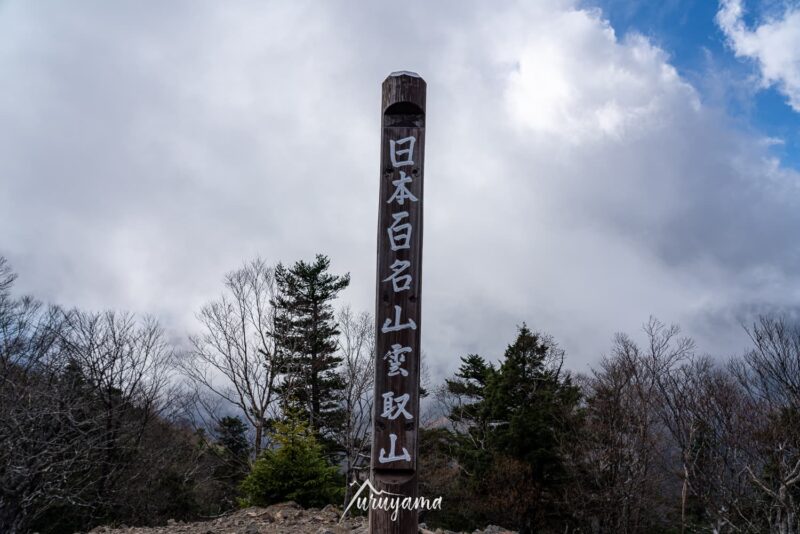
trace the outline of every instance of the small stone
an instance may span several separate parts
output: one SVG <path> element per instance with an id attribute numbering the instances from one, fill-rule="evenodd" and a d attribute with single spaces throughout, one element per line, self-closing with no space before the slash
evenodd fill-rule
<path id="1" fill-rule="evenodd" d="M 304 512 L 300 509 L 294 508 L 285 508 L 278 510 L 275 514 L 276 519 L 280 522 L 286 521 L 292 519 L 296 519 L 302 516 Z"/>
<path id="2" fill-rule="evenodd" d="M 329 504 L 324 507 L 320 512 L 320 515 L 324 518 L 331 518 L 338 519 L 340 515 L 339 509 L 333 505 Z"/>

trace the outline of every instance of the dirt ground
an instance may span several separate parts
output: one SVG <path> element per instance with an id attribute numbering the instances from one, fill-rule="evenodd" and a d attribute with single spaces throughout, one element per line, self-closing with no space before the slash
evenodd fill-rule
<path id="1" fill-rule="evenodd" d="M 266 508 L 248 508 L 208 521 L 187 523 L 170 520 L 167 526 L 153 527 L 98 527 L 92 530 L 90 534 L 272 534 L 367 534 L 367 517 L 352 517 L 340 521 L 340 510 L 332 505 L 321 509 L 304 509 L 292 502 L 273 505 Z M 483 530 L 477 530 L 469 534 L 514 534 L 497 526 L 490 526 Z M 442 529 L 430 530 L 421 525 L 420 534 L 457 534 Z"/>

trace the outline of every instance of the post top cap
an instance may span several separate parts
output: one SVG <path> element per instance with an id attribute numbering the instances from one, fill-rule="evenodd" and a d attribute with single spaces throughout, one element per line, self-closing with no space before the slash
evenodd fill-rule
<path id="1" fill-rule="evenodd" d="M 426 81 L 416 73 L 407 71 L 395 71 L 386 78 L 382 85 L 382 110 L 384 114 L 416 115 L 425 113 L 426 89 Z"/>
<path id="2" fill-rule="evenodd" d="M 399 70 L 401 71 L 395 71 L 391 73 L 390 73 L 389 77 L 392 77 L 403 76 L 403 75 L 417 78 L 421 78 L 419 74 L 415 72 L 403 70 Z"/>

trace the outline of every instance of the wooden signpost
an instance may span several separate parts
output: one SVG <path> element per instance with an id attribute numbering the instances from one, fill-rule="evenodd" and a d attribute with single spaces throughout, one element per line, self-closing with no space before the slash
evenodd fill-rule
<path id="1" fill-rule="evenodd" d="M 382 84 L 382 134 L 377 259 L 375 396 L 374 401 L 371 477 L 375 489 L 413 498 L 417 496 L 418 477 L 417 472 L 419 408 L 422 244 L 426 82 L 417 74 L 403 71 L 391 74 Z M 370 534 L 416 534 L 418 530 L 418 511 L 402 509 L 394 520 L 387 510 L 369 510 Z"/>

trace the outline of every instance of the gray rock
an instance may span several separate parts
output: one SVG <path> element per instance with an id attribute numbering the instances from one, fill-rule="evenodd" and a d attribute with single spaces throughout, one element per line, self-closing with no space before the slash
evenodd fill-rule
<path id="1" fill-rule="evenodd" d="M 277 510 L 274 515 L 277 522 L 284 522 L 296 519 L 303 515 L 303 510 L 298 507 L 284 507 Z"/>
<path id="2" fill-rule="evenodd" d="M 338 522 L 340 516 L 340 512 L 338 508 L 332 505 L 327 505 L 321 510 L 316 514 L 314 514 L 314 517 L 323 522 Z"/>

